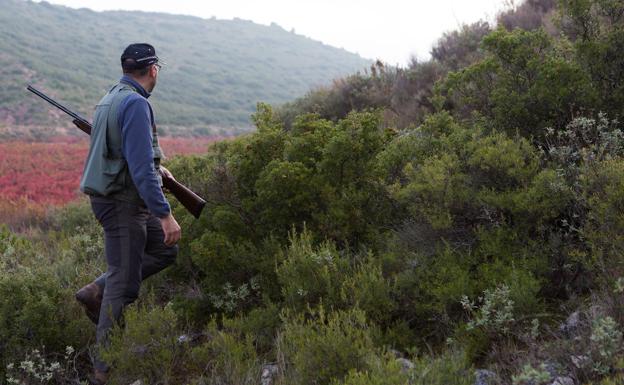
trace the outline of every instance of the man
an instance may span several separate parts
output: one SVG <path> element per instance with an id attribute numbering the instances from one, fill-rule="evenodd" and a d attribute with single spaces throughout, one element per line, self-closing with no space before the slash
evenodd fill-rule
<path id="1" fill-rule="evenodd" d="M 84 306 L 88 316 L 97 325 L 96 334 L 97 345 L 101 346 L 107 343 L 109 333 L 114 323 L 119 321 L 124 307 L 136 300 L 142 280 L 160 271 L 174 262 L 177 252 L 177 243 L 181 235 L 180 227 L 171 213 L 169 204 L 163 193 L 159 170 L 169 176 L 169 172 L 159 164 L 162 156 L 155 127 L 153 111 L 147 99 L 154 88 L 161 68 L 153 46 L 144 43 L 128 45 L 120 58 L 124 76 L 102 99 L 96 107 L 89 151 L 80 185 L 81 191 L 89 195 L 93 212 L 104 229 L 107 272 L 77 292 L 75 297 Z M 108 365 L 95 355 L 94 362 L 94 376 L 90 379 L 92 384 L 103 385 L 107 380 Z"/>

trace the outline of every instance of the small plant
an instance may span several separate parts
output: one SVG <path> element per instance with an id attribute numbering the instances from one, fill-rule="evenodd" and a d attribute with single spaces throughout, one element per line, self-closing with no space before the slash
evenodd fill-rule
<path id="1" fill-rule="evenodd" d="M 367 361 L 367 366 L 365 370 L 351 370 L 347 376 L 342 381 L 334 380 L 331 385 L 408 385 L 410 377 L 407 370 L 402 367 L 400 362 L 392 355 L 387 354 L 383 356 L 372 355 Z"/>
<path id="2" fill-rule="evenodd" d="M 26 354 L 25 358 L 18 363 L 9 363 L 6 367 L 6 382 L 9 384 L 23 385 L 48 384 L 54 380 L 61 381 L 65 374 L 68 371 L 75 352 L 72 346 L 67 346 L 61 362 L 46 358 L 38 349 L 34 349 Z"/>
<path id="3" fill-rule="evenodd" d="M 615 284 L 614 293 L 619 294 L 624 293 L 624 277 L 619 277 L 615 282 Z"/>
<path id="4" fill-rule="evenodd" d="M 493 290 L 485 290 L 484 295 L 478 298 L 479 305 L 477 305 L 466 296 L 462 296 L 461 303 L 462 307 L 467 311 L 471 319 L 467 324 L 467 329 L 472 330 L 478 328 L 484 329 L 487 332 L 496 334 L 500 333 L 507 334 L 511 326 L 515 321 L 513 313 L 514 307 L 514 301 L 510 299 L 510 291 L 507 285 L 502 285 Z"/>
<path id="5" fill-rule="evenodd" d="M 540 323 L 538 319 L 536 318 L 534 318 L 531 324 L 530 335 L 532 339 L 536 339 L 539 337 L 540 331 Z"/>
<path id="6" fill-rule="evenodd" d="M 536 370 L 532 365 L 528 364 L 525 365 L 520 373 L 516 376 L 512 376 L 513 385 L 540 385 L 545 383 L 551 380 L 552 378 L 550 374 L 547 370 L 546 366 L 543 362 Z"/>
<path id="7" fill-rule="evenodd" d="M 257 280 L 252 278 L 249 283 L 245 283 L 236 288 L 228 281 L 223 287 L 223 292 L 221 295 L 217 294 L 209 294 L 208 296 L 213 306 L 218 309 L 231 313 L 238 309 L 241 303 L 244 303 L 253 292 L 257 292 L 260 289 Z"/>
<path id="8" fill-rule="evenodd" d="M 610 370 L 614 362 L 616 355 L 620 349 L 620 345 L 622 340 L 622 332 L 619 331 L 616 323 L 612 318 L 607 316 L 593 321 L 592 332 L 590 338 L 592 348 L 592 352 L 594 361 L 592 370 L 601 375 L 607 374 Z"/>

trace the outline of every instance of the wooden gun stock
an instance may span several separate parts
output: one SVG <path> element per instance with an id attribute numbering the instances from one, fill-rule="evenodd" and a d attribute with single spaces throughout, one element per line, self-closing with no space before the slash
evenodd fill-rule
<path id="1" fill-rule="evenodd" d="M 176 198 L 195 218 L 199 218 L 206 203 L 206 201 L 188 188 L 175 180 L 164 175 L 161 170 L 163 186 L 165 188 L 173 194 Z"/>

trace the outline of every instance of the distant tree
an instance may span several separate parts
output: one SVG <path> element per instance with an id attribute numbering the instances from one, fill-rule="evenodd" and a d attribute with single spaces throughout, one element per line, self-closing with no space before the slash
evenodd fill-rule
<path id="1" fill-rule="evenodd" d="M 561 0 L 562 24 L 565 32 L 575 43 L 577 58 L 580 64 L 589 75 L 600 97 L 600 104 L 599 108 L 613 118 L 621 118 L 624 114 L 624 50 L 624 2 L 608 0 L 593 1 L 581 0 Z"/>
<path id="2" fill-rule="evenodd" d="M 557 4 L 557 0 L 527 0 L 517 7 L 501 13 L 496 19 L 499 25 L 510 31 L 516 28 L 527 30 L 534 30 L 543 27 L 547 29 L 550 34 L 555 34 L 557 30 L 550 19 L 554 16 Z"/>
<path id="3" fill-rule="evenodd" d="M 445 33 L 438 41 L 431 51 L 431 55 L 433 60 L 443 65 L 446 70 L 451 71 L 456 71 L 473 63 L 482 57 L 482 52 L 480 46 L 481 42 L 484 37 L 491 32 L 490 24 L 484 21 L 480 21 L 469 25 L 463 25 L 460 30 Z"/>
<path id="4" fill-rule="evenodd" d="M 581 111 L 595 107 L 595 93 L 588 75 L 583 70 L 558 43 L 543 30 L 537 30 L 532 32 L 516 29 L 512 33 L 500 28 L 483 39 L 483 46 L 487 53 L 486 58 L 471 66 L 449 75 L 442 88 L 449 98 L 450 103 L 457 116 L 467 119 L 479 115 L 485 117 L 494 129 L 533 138 L 539 141 L 543 136 L 547 127 L 562 129 Z"/>

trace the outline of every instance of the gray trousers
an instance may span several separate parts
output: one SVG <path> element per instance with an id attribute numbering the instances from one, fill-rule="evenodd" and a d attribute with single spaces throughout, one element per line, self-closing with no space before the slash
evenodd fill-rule
<path id="1" fill-rule="evenodd" d="M 110 331 L 114 324 L 119 322 L 124 308 L 138 298 L 141 281 L 162 270 L 174 262 L 178 251 L 177 245 L 169 247 L 164 244 L 164 235 L 159 219 L 150 213 L 145 207 L 113 199 L 100 197 L 91 197 L 91 206 L 94 214 L 104 229 L 105 251 L 107 266 L 107 272 L 94 281 L 103 289 L 103 298 L 96 333 L 97 346 L 103 346 L 107 344 Z M 101 371 L 108 371 L 108 364 L 98 359 L 96 354 L 94 361 L 95 368 Z"/>

